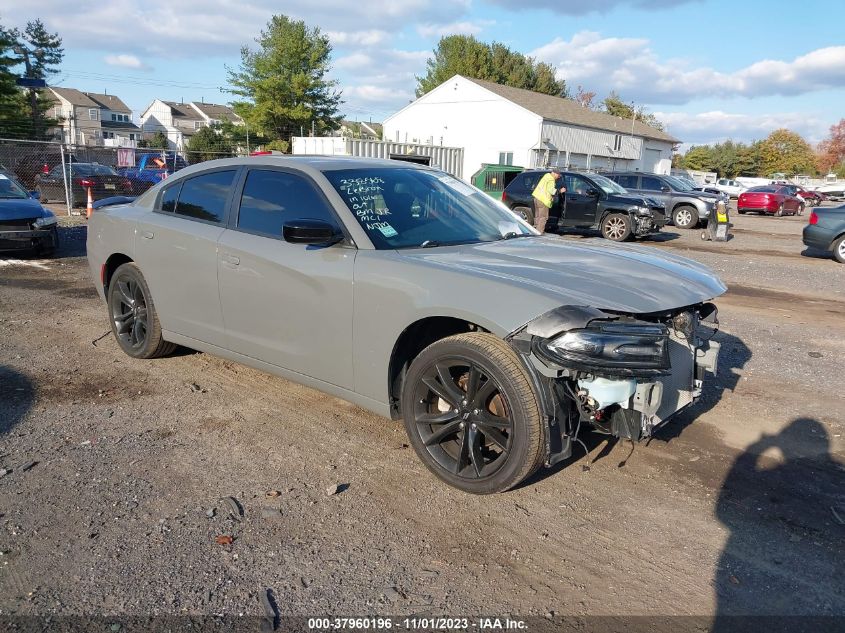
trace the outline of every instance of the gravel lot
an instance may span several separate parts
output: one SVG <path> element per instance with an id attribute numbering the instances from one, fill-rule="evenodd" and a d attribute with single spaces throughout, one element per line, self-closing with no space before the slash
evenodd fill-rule
<path id="1" fill-rule="evenodd" d="M 842 412 L 845 361 L 845 267 L 823 257 L 804 255 L 799 233 L 807 219 L 734 215 L 734 239 L 727 243 L 701 242 L 698 232 L 668 230 L 648 247 L 689 256 L 713 267 L 731 287 L 719 301 L 723 352 L 720 374 L 702 399 L 646 445 L 608 444 L 599 436 L 585 437 L 588 448 L 509 494 L 481 498 L 464 495 L 435 481 L 408 447 L 402 426 L 315 391 L 210 356 L 188 351 L 157 361 L 136 361 L 122 354 L 108 332 L 105 309 L 95 294 L 84 259 L 85 222 L 83 218 L 61 218 L 63 246 L 56 260 L 0 260 L 0 615 L 63 615 L 264 614 L 259 597 L 271 588 L 282 615 L 645 615 L 786 614 L 845 615 L 845 421 Z M 233 518 L 224 497 L 236 497 L 244 514 Z M 326 488 L 338 484 L 341 492 L 327 496 Z"/>

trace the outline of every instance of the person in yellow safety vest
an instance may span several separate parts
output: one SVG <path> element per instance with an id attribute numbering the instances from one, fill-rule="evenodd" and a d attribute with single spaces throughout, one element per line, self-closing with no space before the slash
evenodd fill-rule
<path id="1" fill-rule="evenodd" d="M 534 204 L 534 225 L 536 229 L 542 233 L 545 231 L 550 209 L 553 203 L 554 197 L 558 192 L 556 186 L 556 182 L 560 177 L 560 170 L 556 167 L 552 167 L 550 172 L 543 175 L 532 193 Z M 558 191 L 562 194 L 566 192 L 566 187 L 561 187 Z"/>

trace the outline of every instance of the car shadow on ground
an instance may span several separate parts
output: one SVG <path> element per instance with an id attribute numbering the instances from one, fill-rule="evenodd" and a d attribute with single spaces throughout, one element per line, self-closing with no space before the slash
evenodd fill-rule
<path id="1" fill-rule="evenodd" d="M 834 262 L 833 254 L 829 251 L 808 247 L 803 251 L 799 254 L 803 257 L 806 257 L 812 259 L 830 260 Z"/>
<path id="2" fill-rule="evenodd" d="M 658 429 L 648 441 L 654 440 L 667 443 L 678 437 L 703 414 L 711 410 L 722 398 L 725 392 L 734 390 L 741 378 L 740 371 L 752 357 L 752 352 L 742 340 L 719 330 L 712 339 L 721 344 L 718 372 L 715 377 L 708 373 L 701 397 L 696 403 L 683 410 L 662 427 Z M 550 467 L 539 470 L 518 487 L 529 486 L 555 475 L 565 468 L 572 467 L 579 463 L 585 469 L 608 456 L 619 442 L 617 438 L 592 430 L 588 424 L 582 423 L 579 435 L 580 442 L 572 442 L 572 456 Z M 619 467 L 623 467 L 636 445 L 631 443 L 631 451 L 618 463 Z"/>
<path id="3" fill-rule="evenodd" d="M 2 399 L 3 405 L 0 409 L 0 437 L 10 432 L 25 416 L 33 405 L 35 397 L 35 389 L 33 384 L 27 376 L 8 366 L 0 365 L 0 385 L 2 385 Z M 4 452 L 0 447 L 0 453 Z"/>
<path id="4" fill-rule="evenodd" d="M 727 530 L 727 538 L 717 567 L 713 584 L 717 602 L 716 618 L 711 631 L 764 630 L 777 631 L 796 630 L 805 626 L 819 630 L 833 630 L 834 621 L 808 622 L 785 621 L 774 616 L 836 616 L 841 627 L 845 605 L 845 465 L 830 454 L 830 439 L 824 425 L 814 418 L 801 417 L 792 421 L 777 434 L 763 435 L 734 461 L 723 482 L 715 508 L 715 515 Z M 766 622 L 752 620 L 749 616 L 769 616 Z"/>
<path id="5" fill-rule="evenodd" d="M 580 238 L 584 239 L 589 238 L 602 238 L 601 231 L 590 229 L 567 228 L 553 231 L 547 231 L 547 234 L 562 237 Z M 677 233 L 667 233 L 661 232 L 640 238 L 632 239 L 624 243 L 648 244 L 651 242 L 665 242 L 678 239 L 682 236 Z"/>

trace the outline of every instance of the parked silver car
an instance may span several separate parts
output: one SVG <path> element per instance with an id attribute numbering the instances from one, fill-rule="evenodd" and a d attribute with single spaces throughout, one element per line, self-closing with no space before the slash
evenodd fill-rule
<path id="1" fill-rule="evenodd" d="M 214 161 L 186 168 L 129 204 L 100 209 L 91 217 L 88 233 L 88 260 L 119 346 L 133 358 L 154 358 L 182 345 L 231 359 L 333 394 L 382 415 L 403 419 L 412 445 L 428 468 L 447 483 L 472 493 L 494 493 L 512 488 L 538 468 L 567 458 L 580 428 L 591 426 L 620 437 L 642 439 L 700 396 L 706 371 L 715 371 L 718 345 L 712 341 L 716 307 L 706 302 L 727 289 L 711 271 L 696 262 L 641 247 L 602 242 L 571 242 L 543 236 L 490 196 L 440 171 L 396 161 L 264 156 Z"/>

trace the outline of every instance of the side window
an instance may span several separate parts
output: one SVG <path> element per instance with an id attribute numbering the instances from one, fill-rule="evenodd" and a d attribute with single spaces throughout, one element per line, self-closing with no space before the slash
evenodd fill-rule
<path id="1" fill-rule="evenodd" d="M 181 181 L 165 189 L 162 195 L 160 207 L 161 210 L 167 212 L 174 212 L 176 208 L 176 205 L 182 185 Z"/>
<path id="2" fill-rule="evenodd" d="M 313 184 L 303 177 L 277 170 L 249 170 L 241 199 L 237 225 L 239 229 L 264 234 L 275 237 L 281 237 L 283 224 L 290 219 L 314 219 L 336 224 L 333 214 Z"/>
<path id="3" fill-rule="evenodd" d="M 573 175 L 567 175 L 564 177 L 567 193 L 584 196 L 591 186 L 584 178 Z"/>
<path id="4" fill-rule="evenodd" d="M 642 184 L 641 189 L 649 191 L 661 191 L 663 184 L 659 179 L 652 177 L 646 176 L 642 176 Z"/>
<path id="5" fill-rule="evenodd" d="M 638 177 L 634 175 L 619 175 L 612 177 L 618 184 L 624 188 L 629 189 L 638 189 Z"/>
<path id="6" fill-rule="evenodd" d="M 535 189 L 542 175 L 535 173 L 523 176 L 523 184 L 525 189 L 531 192 Z"/>
<path id="7" fill-rule="evenodd" d="M 226 202 L 230 193 L 236 171 L 217 171 L 190 178 L 183 181 L 174 212 L 179 215 L 214 222 L 223 222 Z"/>

